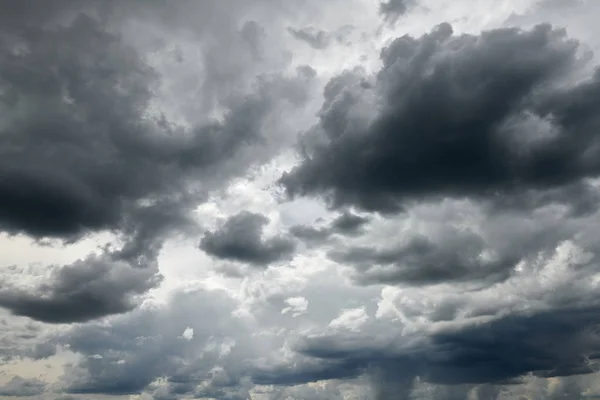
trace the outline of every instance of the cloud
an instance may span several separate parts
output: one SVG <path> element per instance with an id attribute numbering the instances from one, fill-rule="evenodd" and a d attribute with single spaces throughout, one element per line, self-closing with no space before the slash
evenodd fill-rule
<path id="1" fill-rule="evenodd" d="M 10 381 L 0 388 L 0 395 L 4 396 L 25 397 L 41 395 L 45 391 L 46 384 L 38 379 L 29 379 L 23 378 L 19 376 L 14 376 Z"/>
<path id="2" fill-rule="evenodd" d="M 409 237 L 396 248 L 353 247 L 343 250 L 331 250 L 328 255 L 337 262 L 356 266 L 355 278 L 358 282 L 364 284 L 413 284 L 417 285 L 469 281 L 485 281 L 492 282 L 505 279 L 521 260 L 518 255 L 504 254 L 498 256 L 486 254 L 486 245 L 480 236 L 455 230 L 443 235 L 438 242 L 424 236 Z"/>
<path id="3" fill-rule="evenodd" d="M 0 247 L 9 249 L 0 258 L 0 368 L 6 393 L 32 394 L 35 398 L 125 396 L 137 399 L 396 399 L 469 400 L 592 398 L 600 395 L 599 264 L 598 95 L 598 79 L 593 2 L 573 1 L 570 8 L 554 2 L 503 0 L 491 7 L 466 1 L 260 0 L 95 2 L 91 0 L 0 2 Z M 49 383 L 17 377 L 24 371 Z"/>
<path id="4" fill-rule="evenodd" d="M 502 283 L 466 292 L 453 285 L 440 286 L 435 291 L 422 286 L 405 289 L 385 288 L 374 319 L 365 318 L 365 310 L 358 312 L 361 330 L 321 329 L 298 335 L 291 346 L 304 357 L 297 358 L 292 370 L 277 366 L 259 373 L 263 383 L 304 382 L 314 380 L 346 377 L 352 379 L 365 373 L 377 380 L 377 387 L 384 391 L 402 389 L 408 395 L 421 383 L 438 385 L 471 385 L 492 384 L 497 386 L 523 384 L 529 375 L 546 378 L 594 373 L 600 369 L 596 360 L 600 344 L 597 329 L 598 304 L 594 294 L 598 287 L 597 258 L 568 242 L 558 247 L 553 255 L 546 257 Z"/>
<path id="5" fill-rule="evenodd" d="M 359 233 L 361 229 L 370 219 L 366 217 L 358 215 L 348 212 L 344 212 L 332 222 L 331 227 L 332 230 L 337 233 L 349 235 Z"/>
<path id="6" fill-rule="evenodd" d="M 262 134 L 272 113 L 281 113 L 284 102 L 299 108 L 306 100 L 304 94 L 308 76 L 264 72 L 258 68 L 251 73 L 236 69 L 223 76 L 225 69 L 218 66 L 224 57 L 207 57 L 201 113 L 206 115 L 218 113 L 218 117 L 177 119 L 164 104 L 165 87 L 170 83 L 151 56 L 156 49 L 140 43 L 139 37 L 129 31 L 131 23 L 155 24 L 156 30 L 167 29 L 169 23 L 157 24 L 154 13 L 165 5 L 157 1 L 143 13 L 134 14 L 142 3 L 135 1 L 101 5 L 86 1 L 58 2 L 49 9 L 43 1 L 21 6 L 7 5 L 3 6 L 13 18 L 0 29 L 2 44 L 0 48 L 0 112 L 6 116 L 0 127 L 0 230 L 11 235 L 25 235 L 40 241 L 57 239 L 66 246 L 95 233 L 109 233 L 115 238 L 102 255 L 66 266 L 34 294 L 11 288 L 3 289 L 2 303 L 14 313 L 49 322 L 81 321 L 130 310 L 134 305 L 131 299 L 160 282 L 152 277 L 156 272 L 156 258 L 165 240 L 170 236 L 189 234 L 198 228 L 191 211 L 213 191 L 222 188 L 233 177 L 244 174 L 250 166 L 269 160 L 281 145 Z M 259 49 L 262 45 L 259 24 L 248 22 L 240 30 L 226 31 L 235 21 L 223 21 L 223 39 L 244 50 L 236 53 L 241 57 L 254 52 L 257 63 L 266 62 Z M 67 287 L 76 274 L 88 276 L 95 285 L 116 283 L 104 295 L 98 286 Z M 209 85 L 238 82 L 235 94 L 224 87 L 216 89 Z M 161 52 L 168 45 L 158 43 Z"/>
<path id="7" fill-rule="evenodd" d="M 599 85 L 597 73 L 583 82 L 559 86 L 580 64 L 577 41 L 567 38 L 565 31 L 541 24 L 529 30 L 505 28 L 488 31 L 478 35 L 454 35 L 450 24 L 443 24 L 419 38 L 404 36 L 397 39 L 381 53 L 383 68 L 373 78 L 358 70 L 350 71 L 331 80 L 327 86 L 319 123 L 305 135 L 303 162 L 280 179 L 289 195 L 323 195 L 332 207 L 354 205 L 369 211 L 394 212 L 417 200 L 448 197 L 482 199 L 510 208 L 533 207 L 554 202 L 570 204 L 580 210 L 593 207 L 595 196 L 585 179 L 597 176 L 599 169 L 589 152 L 595 148 L 596 139 L 592 101 Z"/>
<path id="8" fill-rule="evenodd" d="M 319 227 L 306 225 L 295 225 L 290 228 L 290 233 L 297 238 L 309 243 L 321 243 L 332 235 L 351 236 L 356 236 L 364 233 L 364 228 L 366 224 L 371 221 L 370 217 L 358 215 L 348 211 L 344 211 L 330 222 L 328 226 Z"/>
<path id="9" fill-rule="evenodd" d="M 395 21 L 409 10 L 409 8 L 414 6 L 414 0 L 389 0 L 380 3 L 379 8 L 380 14 L 384 16 L 387 21 Z"/>
<path id="10" fill-rule="evenodd" d="M 283 314 L 291 314 L 295 318 L 307 312 L 308 306 L 308 301 L 303 297 L 291 297 L 285 301 L 287 305 L 281 312 Z"/>
<path id="11" fill-rule="evenodd" d="M 331 34 L 321 30 L 317 30 L 313 28 L 296 29 L 292 28 L 288 28 L 289 33 L 295 38 L 305 42 L 309 45 L 315 49 L 324 49 L 328 47 L 332 42 L 332 38 Z"/>
<path id="12" fill-rule="evenodd" d="M 295 242 L 290 239 L 280 236 L 267 238 L 263 238 L 263 228 L 269 221 L 265 216 L 244 211 L 232 216 L 216 231 L 206 233 L 200 243 L 200 248 L 210 255 L 221 259 L 241 262 L 259 266 L 264 266 L 279 261 L 290 258 L 295 249 Z"/>
<path id="13" fill-rule="evenodd" d="M 162 279 L 153 268 L 136 268 L 122 261 L 113 261 L 95 257 L 90 257 L 67 266 L 54 268 L 48 281 L 33 289 L 5 285 L 0 291 L 0 306 L 9 310 L 15 315 L 26 316 L 36 320 L 51 323 L 81 322 L 109 315 L 131 311 L 138 303 L 139 297 L 151 288 L 155 287 Z"/>

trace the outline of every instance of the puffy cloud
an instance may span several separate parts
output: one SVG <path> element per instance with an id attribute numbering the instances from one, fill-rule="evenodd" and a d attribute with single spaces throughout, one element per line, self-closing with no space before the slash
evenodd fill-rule
<path id="1" fill-rule="evenodd" d="M 161 279 L 155 279 L 157 255 L 166 238 L 176 234 L 188 234 L 198 229 L 191 210 L 207 198 L 210 191 L 222 188 L 231 178 L 245 173 L 250 166 L 267 161 L 281 145 L 262 134 L 272 114 L 284 111 L 279 105 L 286 102 L 300 108 L 305 101 L 306 76 L 281 72 L 268 74 L 264 67 L 248 72 L 236 69 L 224 76 L 225 69 L 209 63 L 223 62 L 222 56 L 206 58 L 206 77 L 196 76 L 204 87 L 201 112 L 206 115 L 218 113 L 218 117 L 179 118 L 164 105 L 169 79 L 163 75 L 167 44 L 151 46 L 130 30 L 131 24 L 154 25 L 153 35 L 165 30 L 176 36 L 182 31 L 201 34 L 185 23 L 176 30 L 167 20 L 160 24 L 156 18 L 166 5 L 160 1 L 148 6 L 145 13 L 136 13 L 143 2 L 129 1 L 101 5 L 82 0 L 73 2 L 59 1 L 48 9 L 47 2 L 34 1 L 25 5 L 2 4 L 3 16 L 11 16 L 0 30 L 0 111 L 5 117 L 0 125 L 0 230 L 11 235 L 27 235 L 39 241 L 59 239 L 66 246 L 95 233 L 110 232 L 116 239 L 104 252 L 55 270 L 50 282 L 40 286 L 32 293 L 9 287 L 3 289 L 1 304 L 17 314 L 49 322 L 85 321 L 92 318 L 128 311 L 136 305 L 132 299 L 158 284 Z M 237 20 L 224 16 L 222 31 L 216 32 L 245 51 L 238 56 L 259 52 L 262 41 L 259 24 L 248 21 L 238 29 Z M 223 87 L 217 89 L 208 86 L 235 80 L 239 83 L 237 93 Z M 164 56 L 158 61 L 152 59 L 152 50 Z M 260 64 L 265 57 L 255 54 L 255 64 Z"/>
<path id="2" fill-rule="evenodd" d="M 0 276 L 0 394 L 65 399 L 111 396 L 172 400 L 191 398 L 276 400 L 280 399 L 578 399 L 599 396 L 598 217 L 598 80 L 593 2 L 573 1 L 568 8 L 554 1 L 492 0 L 489 4 L 444 0 L 395 1 L 335 0 L 120 1 L 100 3 L 87 0 L 0 2 L 0 223 L 3 270 Z"/>
<path id="3" fill-rule="evenodd" d="M 206 233 L 200 243 L 200 248 L 212 256 L 226 260 L 232 260 L 260 266 L 264 266 L 290 257 L 295 249 L 295 243 L 290 239 L 281 236 L 268 238 L 263 238 L 263 228 L 269 221 L 265 216 L 248 212 L 241 212 L 229 218 L 217 231 Z"/>
<path id="4" fill-rule="evenodd" d="M 5 285 L 0 292 L 0 305 L 16 315 L 29 317 L 35 320 L 52 323 L 82 322 L 109 315 L 122 313 L 132 310 L 137 304 L 137 299 L 148 290 L 156 286 L 161 279 L 154 268 L 136 268 L 121 261 L 112 262 L 101 258 L 90 257 L 67 266 L 53 268 L 49 281 L 32 289 Z"/>
<path id="5" fill-rule="evenodd" d="M 396 39 L 381 54 L 383 67 L 373 78 L 356 69 L 332 79 L 327 86 L 319 124 L 306 133 L 303 162 L 280 179 L 290 195 L 323 194 L 333 207 L 355 205 L 370 211 L 394 212 L 419 199 L 466 196 L 493 201 L 503 207 L 533 207 L 551 202 L 569 203 L 581 211 L 593 206 L 596 197 L 585 181 L 599 174 L 591 152 L 595 147 L 595 115 L 592 104 L 598 85 L 597 73 L 583 82 L 560 85 L 582 61 L 578 54 L 578 42 L 567 37 L 564 30 L 541 24 L 529 30 L 506 28 L 487 31 L 479 35 L 454 35 L 450 24 L 443 24 L 417 39 L 407 35 Z"/>

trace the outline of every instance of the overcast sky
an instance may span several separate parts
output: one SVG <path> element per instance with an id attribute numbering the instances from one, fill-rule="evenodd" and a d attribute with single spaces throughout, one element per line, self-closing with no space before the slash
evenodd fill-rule
<path id="1" fill-rule="evenodd" d="M 600 68 L 600 0 L 175 0 L 0 0 L 0 400 L 18 397 L 44 400 L 113 399 L 158 400 L 200 399 L 261 400 L 524 400 L 600 398 Z"/>

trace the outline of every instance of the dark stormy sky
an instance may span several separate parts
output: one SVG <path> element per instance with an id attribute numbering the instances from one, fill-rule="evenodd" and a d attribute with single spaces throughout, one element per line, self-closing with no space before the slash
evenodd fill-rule
<path id="1" fill-rule="evenodd" d="M 600 75 L 599 1 L 586 0 L 0 0 L 0 399 L 67 400 L 177 400 L 184 399 L 253 400 L 574 400 L 600 398 Z"/>

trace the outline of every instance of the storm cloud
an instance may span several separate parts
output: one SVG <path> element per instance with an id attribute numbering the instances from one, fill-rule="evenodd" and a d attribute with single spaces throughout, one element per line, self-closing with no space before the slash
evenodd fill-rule
<path id="1" fill-rule="evenodd" d="M 54 267 L 48 281 L 33 289 L 16 287 L 3 283 L 3 287 L 0 291 L 0 305 L 16 315 L 29 317 L 43 322 L 54 323 L 83 322 L 96 318 L 131 311 L 137 304 L 138 297 L 161 282 L 161 277 L 157 272 L 156 267 L 136 268 L 122 261 L 92 257 L 62 267 Z"/>
<path id="2" fill-rule="evenodd" d="M 595 1 L 467 0 L 331 0 L 113 1 L 69 0 L 0 2 L 0 395 L 29 397 L 35 400 L 123 397 L 164 400 L 203 399 L 506 400 L 600 398 L 600 302 L 600 238 L 599 48 Z"/>
<path id="3" fill-rule="evenodd" d="M 2 304 L 16 314 L 50 322 L 80 321 L 130 310 L 135 305 L 130 300 L 161 281 L 149 278 L 156 273 L 156 258 L 165 239 L 171 235 L 193 231 L 197 226 L 190 213 L 193 206 L 204 201 L 210 191 L 218 188 L 256 162 L 268 160 L 266 149 L 277 150 L 262 134 L 265 121 L 281 101 L 300 106 L 304 100 L 301 87 L 306 78 L 299 75 L 288 77 L 278 74 L 250 77 L 249 92 L 236 94 L 220 102 L 220 118 L 206 118 L 186 124 L 173 121 L 157 107 L 157 94 L 164 85 L 164 77 L 150 64 L 147 52 L 119 30 L 127 29 L 119 18 L 106 19 L 107 15 L 125 16 L 141 4 L 135 1 L 124 2 L 121 8 L 98 6 L 86 1 L 58 2 L 46 12 L 41 1 L 24 6 L 2 6 L 14 17 L 0 30 L 0 112 L 5 116 L 0 127 L 0 230 L 11 235 L 26 235 L 36 240 L 59 240 L 68 246 L 94 233 L 107 232 L 116 236 L 115 245 L 105 249 L 105 253 L 70 265 L 55 273 L 52 281 L 40 287 L 40 293 L 28 293 L 4 287 Z M 254 42 L 244 44 L 249 52 L 261 43 L 259 35 Z M 112 282 L 118 286 L 103 289 L 98 286 Z M 86 275 L 92 285 L 81 285 Z M 82 281 L 73 281 L 72 276 L 80 276 Z M 225 89 L 213 95 L 225 96 Z"/>
<path id="4" fill-rule="evenodd" d="M 596 118 L 592 101 L 598 88 L 598 73 L 578 84 L 568 84 L 569 71 L 576 69 L 582 62 L 576 41 L 568 38 L 564 30 L 541 24 L 529 30 L 510 28 L 488 31 L 478 35 L 454 35 L 450 24 L 443 24 L 419 38 L 404 36 L 397 39 L 381 53 L 383 67 L 373 78 L 356 70 L 332 79 L 325 89 L 325 102 L 321 111 L 319 124 L 306 134 L 304 162 L 280 179 L 291 196 L 318 194 L 327 198 L 332 207 L 355 205 L 370 211 L 395 212 L 416 199 L 467 196 L 501 203 L 507 207 L 534 206 L 550 202 L 575 203 L 581 200 L 560 195 L 573 190 L 586 195 L 586 179 L 598 176 L 598 166 L 592 153 L 596 147 Z"/>
<path id="5" fill-rule="evenodd" d="M 213 232 L 207 232 L 200 242 L 200 248 L 210 255 L 220 259 L 237 261 L 260 266 L 264 266 L 290 257 L 295 249 L 295 241 L 282 236 L 262 238 L 264 226 L 270 222 L 265 216 L 248 212 L 241 212 L 232 216 L 217 230 Z"/>

